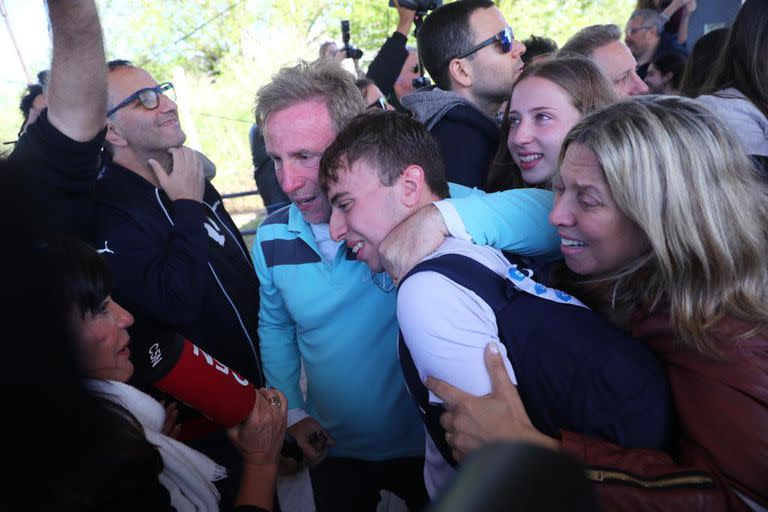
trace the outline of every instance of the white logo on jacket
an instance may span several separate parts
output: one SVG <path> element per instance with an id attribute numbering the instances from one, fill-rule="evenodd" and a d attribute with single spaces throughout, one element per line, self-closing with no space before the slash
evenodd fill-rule
<path id="1" fill-rule="evenodd" d="M 99 248 L 96 252 L 99 254 L 109 253 L 110 254 L 116 254 L 112 250 L 108 248 L 108 242 L 106 239 L 104 242 L 104 248 L 100 249 Z"/>
<path id="2" fill-rule="evenodd" d="M 225 236 L 221 232 L 219 227 L 210 217 L 206 217 L 206 222 L 204 222 L 204 226 L 210 238 L 216 242 L 223 247 L 225 242 Z"/>

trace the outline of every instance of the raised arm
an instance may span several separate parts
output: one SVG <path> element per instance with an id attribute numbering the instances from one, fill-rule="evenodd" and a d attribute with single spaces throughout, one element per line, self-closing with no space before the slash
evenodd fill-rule
<path id="1" fill-rule="evenodd" d="M 385 268 L 396 282 L 425 256 L 437 248 L 448 235 L 526 256 L 544 256 L 548 258 L 559 258 L 559 239 L 555 230 L 548 222 L 547 218 L 552 202 L 552 192 L 536 189 L 518 189 L 489 194 L 479 190 L 471 190 L 451 184 L 451 199 L 440 203 L 439 209 L 428 205 L 394 229 L 379 247 Z"/>
<path id="2" fill-rule="evenodd" d="M 415 11 L 402 7 L 398 7 L 398 23 L 396 31 L 385 42 L 369 66 L 366 76 L 375 82 L 382 92 L 386 95 L 390 95 L 394 91 L 393 87 L 408 56 L 406 46 L 407 38 L 415 17 Z"/>
<path id="3" fill-rule="evenodd" d="M 686 43 L 688 36 L 688 28 L 690 16 L 697 6 L 697 0 L 674 0 L 664 9 L 659 13 L 668 21 L 680 8 L 684 9 L 677 34 L 677 41 L 680 45 L 684 45 Z"/>
<path id="4" fill-rule="evenodd" d="M 684 45 L 686 44 L 688 37 L 690 17 L 695 10 L 697 6 L 697 0 L 690 0 L 683 8 L 682 18 L 678 29 L 678 33 L 677 40 L 679 44 Z"/>
<path id="5" fill-rule="evenodd" d="M 106 62 L 100 21 L 94 0 L 49 0 L 48 5 L 53 41 L 53 58 L 48 83 L 47 97 L 48 103 L 48 118 L 53 126 L 71 139 L 81 142 L 89 141 L 104 128 L 106 121 Z"/>

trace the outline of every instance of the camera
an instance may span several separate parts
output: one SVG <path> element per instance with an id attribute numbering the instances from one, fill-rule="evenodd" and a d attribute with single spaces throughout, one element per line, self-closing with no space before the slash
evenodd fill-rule
<path id="1" fill-rule="evenodd" d="M 436 9 L 442 5 L 442 0 L 398 0 L 398 4 L 402 7 L 416 11 L 417 13 L 426 14 L 428 11 Z M 389 7 L 396 7 L 395 0 L 389 0 Z"/>
<path id="2" fill-rule="evenodd" d="M 346 53 L 346 57 L 356 60 L 360 59 L 363 55 L 363 51 L 359 49 L 355 48 L 349 44 L 350 38 L 350 29 L 349 20 L 342 20 L 341 23 L 342 38 L 344 46 L 343 48 Z"/>

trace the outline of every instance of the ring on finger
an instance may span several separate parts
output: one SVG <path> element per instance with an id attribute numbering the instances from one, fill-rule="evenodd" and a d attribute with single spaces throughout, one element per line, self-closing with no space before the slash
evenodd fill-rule
<path id="1" fill-rule="evenodd" d="M 274 395 L 267 398 L 267 402 L 272 406 L 276 407 L 280 407 L 281 405 L 281 401 L 279 397 Z"/>

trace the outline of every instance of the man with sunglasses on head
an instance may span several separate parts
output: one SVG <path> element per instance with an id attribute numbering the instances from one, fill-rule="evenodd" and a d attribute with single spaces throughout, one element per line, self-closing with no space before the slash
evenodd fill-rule
<path id="1" fill-rule="evenodd" d="M 417 91 L 403 98 L 402 102 L 438 141 L 446 167 L 446 174 L 449 181 L 471 187 L 484 188 L 488 168 L 497 149 L 500 133 L 497 118 L 502 105 L 510 96 L 514 82 L 523 68 L 521 56 L 525 51 L 524 45 L 516 40 L 502 14 L 490 0 L 460 0 L 439 7 L 425 18 L 418 35 L 418 46 L 423 63 L 436 85 L 434 89 Z"/>
<path id="2" fill-rule="evenodd" d="M 114 278 L 113 297 L 140 319 L 177 332 L 260 388 L 262 378 L 255 313 L 259 308 L 259 283 L 246 247 L 237 227 L 225 209 L 220 194 L 205 177 L 203 161 L 199 154 L 184 145 L 186 136 L 180 124 L 174 88 L 170 82 L 159 83 L 146 71 L 127 61 L 111 61 L 107 78 L 105 155 L 94 191 L 94 245 L 111 266 Z M 226 507 L 235 496 L 240 465 L 222 429 L 189 443 L 228 468 L 230 477 L 221 481 L 222 506 Z M 191 411 L 184 409 L 181 414 L 191 418 Z"/>

